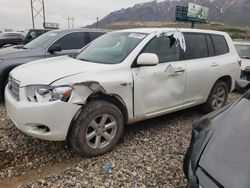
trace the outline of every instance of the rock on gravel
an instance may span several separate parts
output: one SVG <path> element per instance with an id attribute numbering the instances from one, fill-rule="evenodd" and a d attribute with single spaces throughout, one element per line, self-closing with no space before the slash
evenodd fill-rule
<path id="1" fill-rule="evenodd" d="M 0 186 L 9 187 L 89 187 L 187 187 L 187 182 L 182 171 L 182 164 L 184 155 L 189 143 L 191 135 L 192 124 L 203 115 L 198 108 L 193 108 L 135 124 L 126 126 L 123 139 L 114 150 L 102 156 L 91 158 L 81 158 L 75 153 L 68 148 L 64 142 L 50 142 L 36 139 L 25 135 L 18 130 L 11 122 L 7 116 L 3 104 L 0 105 Z M 109 163 L 112 165 L 112 172 L 108 174 L 104 172 L 104 166 Z M 235 101 L 240 95 L 236 93 L 230 94 L 230 102 Z"/>

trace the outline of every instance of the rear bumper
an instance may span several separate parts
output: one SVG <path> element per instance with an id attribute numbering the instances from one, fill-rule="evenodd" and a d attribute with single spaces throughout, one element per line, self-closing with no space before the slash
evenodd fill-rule
<path id="1" fill-rule="evenodd" d="M 12 96 L 6 88 L 5 93 L 5 101 L 7 112 L 10 117 L 18 129 L 28 135 L 41 139 L 55 141 L 61 141 L 66 140 L 67 135 L 70 124 L 77 111 L 81 108 L 81 106 L 73 104 L 60 101 L 40 103 L 36 103 L 25 101 L 21 101 L 17 102 Z M 43 127 L 48 127 L 45 129 L 41 128 Z"/>

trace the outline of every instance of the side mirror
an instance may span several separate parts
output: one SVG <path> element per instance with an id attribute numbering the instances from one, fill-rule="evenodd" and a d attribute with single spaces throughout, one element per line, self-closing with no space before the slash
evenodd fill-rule
<path id="1" fill-rule="evenodd" d="M 50 47 L 48 50 L 49 53 L 54 54 L 52 53 L 57 52 L 62 51 L 62 49 L 60 45 L 56 44 L 51 46 Z"/>
<path id="2" fill-rule="evenodd" d="M 140 55 L 139 56 L 137 60 L 137 65 L 152 66 L 157 65 L 159 63 L 159 59 L 157 55 L 152 53 L 144 53 Z"/>
<path id="3" fill-rule="evenodd" d="M 250 82 L 245 80 L 236 80 L 235 88 L 238 92 L 242 94 L 246 92 L 250 89 Z"/>

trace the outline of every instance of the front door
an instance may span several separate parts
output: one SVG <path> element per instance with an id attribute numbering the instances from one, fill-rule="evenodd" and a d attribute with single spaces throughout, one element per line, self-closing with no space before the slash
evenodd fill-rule
<path id="1" fill-rule="evenodd" d="M 159 59 L 159 64 L 154 66 L 142 66 L 133 68 L 132 71 L 134 79 L 134 109 L 135 117 L 137 121 L 139 120 L 156 116 L 180 109 L 181 109 L 183 104 L 185 87 L 186 79 L 186 66 L 184 61 L 181 61 L 181 49 L 178 41 L 174 41 L 170 38 L 165 36 L 156 36 L 149 42 L 141 53 L 153 53 L 157 55 Z"/>

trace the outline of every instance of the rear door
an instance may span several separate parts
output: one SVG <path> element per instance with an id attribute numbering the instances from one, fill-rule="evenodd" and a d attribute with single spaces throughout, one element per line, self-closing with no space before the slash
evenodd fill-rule
<path id="1" fill-rule="evenodd" d="M 176 40 L 175 43 L 172 43 L 170 38 L 163 36 L 157 36 L 150 41 L 145 47 L 141 53 L 153 53 L 157 55 L 159 59 L 160 63 L 154 66 L 141 66 L 133 68 L 132 71 L 134 79 L 134 108 L 136 119 L 137 120 L 148 118 L 156 116 L 180 109 L 182 108 L 184 95 L 185 86 L 186 78 L 186 67 L 185 63 L 181 59 L 181 50 L 180 46 Z"/>
<path id="2" fill-rule="evenodd" d="M 184 107 L 194 106 L 195 105 L 200 104 L 205 102 L 217 78 L 219 67 L 220 66 L 217 61 L 216 58 L 211 36 L 209 34 L 201 33 L 184 33 L 186 44 L 186 51 L 184 54 L 184 58 L 186 63 L 187 71 L 187 79 L 185 93 L 184 103 Z"/>

